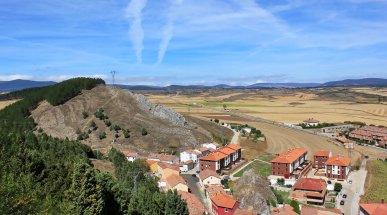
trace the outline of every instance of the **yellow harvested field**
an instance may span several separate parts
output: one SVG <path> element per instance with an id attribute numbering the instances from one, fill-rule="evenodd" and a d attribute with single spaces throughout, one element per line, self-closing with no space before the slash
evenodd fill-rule
<path id="1" fill-rule="evenodd" d="M 176 104 L 176 101 L 187 104 L 199 104 L 207 106 L 222 108 L 224 103 L 232 112 L 238 113 L 242 113 L 270 120 L 279 122 L 297 124 L 308 118 L 315 118 L 322 122 L 333 123 L 341 123 L 345 121 L 360 121 L 369 124 L 382 125 L 387 126 L 387 104 L 347 102 L 343 101 L 321 100 L 317 98 L 315 94 L 299 93 L 291 95 L 281 95 L 266 97 L 259 95 L 250 94 L 234 101 L 224 101 L 225 98 L 237 95 L 231 94 L 227 96 L 212 96 L 201 94 L 197 96 L 189 96 L 178 95 L 172 96 L 148 95 L 152 102 L 163 104 L 182 112 L 189 112 L 193 113 L 208 112 L 208 110 L 192 107 L 188 111 L 188 107 L 181 104 Z"/>
<path id="2" fill-rule="evenodd" d="M 15 102 L 19 100 L 10 100 L 8 101 L 0 101 L 0 109 L 2 109 L 11 104 L 15 103 Z"/>

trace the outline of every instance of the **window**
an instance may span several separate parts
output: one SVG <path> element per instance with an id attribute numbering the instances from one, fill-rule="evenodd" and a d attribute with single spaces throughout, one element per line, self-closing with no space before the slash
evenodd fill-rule
<path id="1" fill-rule="evenodd" d="M 225 208 L 225 212 L 228 212 L 228 208 Z"/>

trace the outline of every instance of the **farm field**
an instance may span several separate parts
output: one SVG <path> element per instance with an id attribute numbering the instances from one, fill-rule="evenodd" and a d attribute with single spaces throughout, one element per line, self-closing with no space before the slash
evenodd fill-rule
<path id="1" fill-rule="evenodd" d="M 387 199 L 387 182 L 386 178 L 387 174 L 387 163 L 386 161 L 376 160 L 372 160 L 367 163 L 367 169 L 369 174 L 368 174 L 365 187 L 366 191 L 364 196 L 362 196 L 362 202 L 368 202 L 366 201 L 378 203 L 382 200 L 380 199 Z"/>
<path id="2" fill-rule="evenodd" d="M 369 124 L 382 125 L 387 126 L 387 105 L 377 103 L 375 96 L 378 95 L 385 96 L 387 89 L 354 88 L 352 92 L 342 95 L 330 98 L 330 97 L 320 92 L 296 91 L 289 93 L 277 93 L 267 94 L 258 90 L 256 92 L 236 93 L 231 93 L 227 95 L 214 93 L 198 93 L 194 95 L 186 95 L 180 94 L 171 96 L 159 95 L 148 95 L 153 102 L 167 105 L 182 112 L 188 112 L 188 108 L 181 104 L 174 104 L 174 100 L 187 104 L 198 104 L 213 107 L 222 108 L 224 104 L 233 112 L 246 114 L 274 121 L 286 123 L 299 123 L 308 118 L 314 118 L 320 120 L 321 122 L 336 123 L 347 121 L 361 121 Z M 202 114 L 204 110 L 191 107 L 190 113 L 194 114 Z M 368 96 L 373 97 L 371 99 L 366 96 Z M 313 94 L 320 93 L 321 95 Z M 346 97 L 346 94 L 351 95 Z"/>
<path id="3" fill-rule="evenodd" d="M 17 100 L 10 100 L 8 101 L 0 101 L 0 109 L 2 109 L 11 104 L 15 103 Z"/>

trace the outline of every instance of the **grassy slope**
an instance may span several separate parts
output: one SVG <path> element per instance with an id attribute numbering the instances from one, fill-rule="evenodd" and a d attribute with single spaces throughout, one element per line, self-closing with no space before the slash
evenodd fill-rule
<path id="1" fill-rule="evenodd" d="M 366 190 L 365 194 L 362 198 L 362 201 L 376 202 L 380 202 L 381 199 L 387 199 L 387 182 L 386 178 L 387 174 L 387 162 L 385 161 L 375 160 L 373 161 L 369 161 L 367 165 L 368 173 L 368 175 L 366 185 Z"/>

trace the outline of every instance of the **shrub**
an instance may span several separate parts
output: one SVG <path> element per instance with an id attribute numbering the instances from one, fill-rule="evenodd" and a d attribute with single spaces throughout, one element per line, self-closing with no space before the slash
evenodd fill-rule
<path id="1" fill-rule="evenodd" d="M 38 130 L 39 133 L 42 133 L 43 131 L 44 130 L 40 127 Z"/>
<path id="2" fill-rule="evenodd" d="M 215 123 L 219 123 L 219 119 L 215 119 L 214 121 Z"/>
<path id="3" fill-rule="evenodd" d="M 89 126 L 92 130 L 96 130 L 97 128 L 97 126 L 95 122 L 93 121 L 91 121 L 89 125 Z"/>
<path id="4" fill-rule="evenodd" d="M 124 128 L 123 133 L 123 134 L 125 138 L 129 138 L 130 136 L 130 132 L 127 128 L 126 131 Z"/>
<path id="5" fill-rule="evenodd" d="M 105 132 L 101 132 L 99 135 L 99 139 L 101 140 L 106 138 L 106 133 Z"/>
<path id="6" fill-rule="evenodd" d="M 82 113 L 83 119 L 85 119 L 89 116 L 88 112 L 84 111 Z"/>
<path id="7" fill-rule="evenodd" d="M 105 125 L 109 127 L 110 125 L 111 127 L 111 122 L 109 120 L 105 119 L 104 121 Z"/>
<path id="8" fill-rule="evenodd" d="M 141 131 L 142 136 L 146 136 L 148 133 L 146 129 L 144 128 L 142 128 Z"/>

